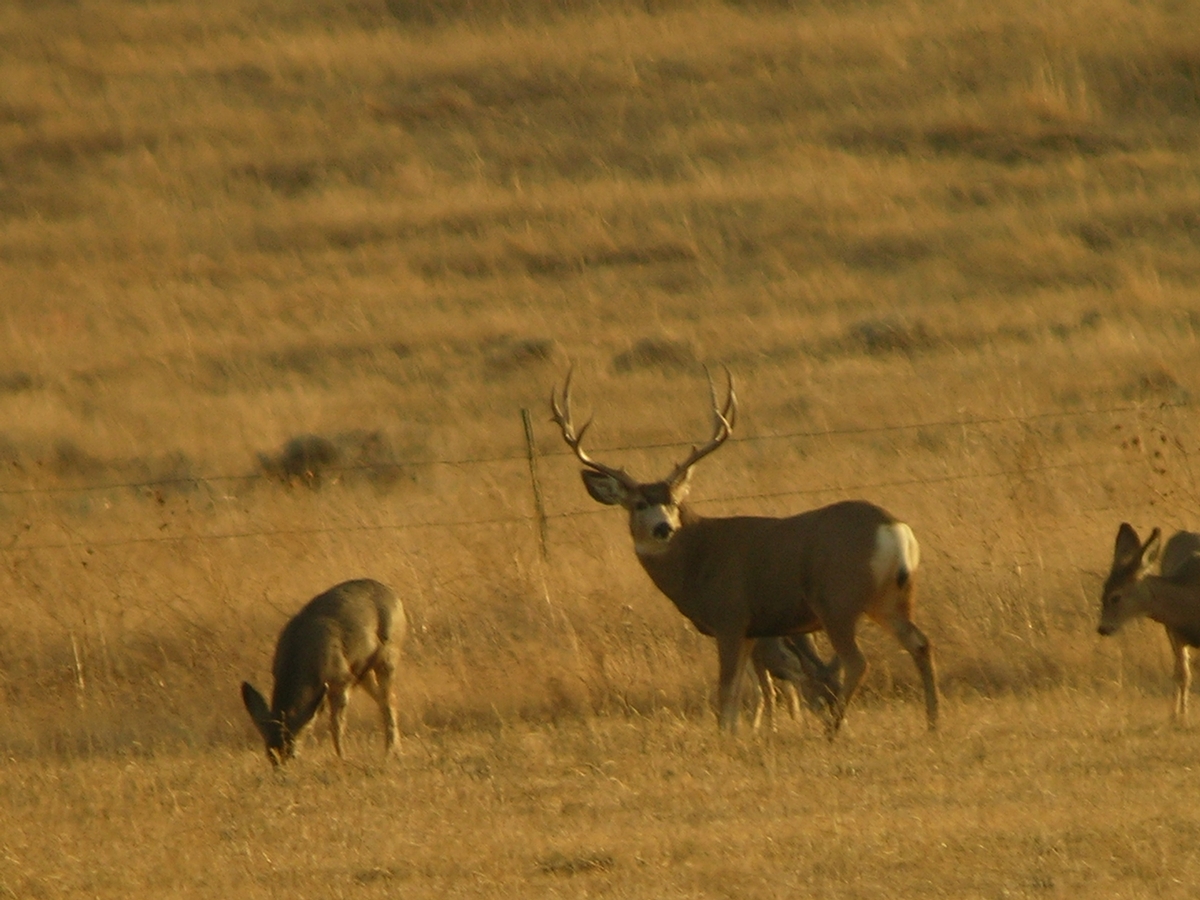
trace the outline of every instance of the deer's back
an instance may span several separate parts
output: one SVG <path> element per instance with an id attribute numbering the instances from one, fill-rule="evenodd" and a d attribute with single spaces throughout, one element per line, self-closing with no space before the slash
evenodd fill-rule
<path id="1" fill-rule="evenodd" d="M 347 666 L 354 677 L 360 677 L 380 653 L 396 653 L 405 636 L 407 625 L 402 605 L 393 591 L 379 582 L 367 578 L 340 583 L 311 600 L 284 626 L 276 650 L 274 669 L 277 685 L 282 681 L 295 681 L 298 677 L 326 682 L 345 675 Z"/>
<path id="2" fill-rule="evenodd" d="M 1184 531 L 1178 531 L 1165 544 L 1160 563 L 1161 576 L 1177 583 L 1200 585 L 1200 534 Z"/>
<path id="3" fill-rule="evenodd" d="M 893 524 L 896 520 L 883 509 L 864 501 L 845 501 L 784 518 L 750 520 L 751 524 L 739 527 L 747 532 L 748 557 L 751 565 L 748 575 L 753 579 L 757 574 L 764 577 L 760 589 L 770 590 L 775 587 L 787 592 L 829 581 L 850 568 L 861 569 L 870 559 L 875 548 L 880 526 Z"/>
<path id="4" fill-rule="evenodd" d="M 742 595 L 745 605 L 732 604 L 748 613 L 747 632 L 750 636 L 778 635 L 819 628 L 817 608 L 830 595 L 850 595 L 867 603 L 873 586 L 871 562 L 881 525 L 892 525 L 897 520 L 881 508 L 863 501 L 845 501 L 785 518 L 741 517 L 705 519 L 698 522 L 688 550 L 695 562 L 686 568 L 693 573 L 693 582 L 677 590 L 676 604 L 704 633 L 716 633 L 732 605 L 725 601 L 733 592 Z"/>

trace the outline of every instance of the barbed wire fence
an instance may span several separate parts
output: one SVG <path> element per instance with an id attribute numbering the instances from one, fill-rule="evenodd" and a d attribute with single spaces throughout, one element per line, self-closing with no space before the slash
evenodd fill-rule
<path id="1" fill-rule="evenodd" d="M 729 439 L 730 450 L 771 450 L 776 445 L 793 444 L 802 449 L 811 442 L 826 442 L 821 453 L 840 450 L 827 444 L 842 441 L 852 445 L 893 435 L 908 435 L 890 448 L 902 454 L 904 446 L 921 446 L 921 433 L 954 432 L 963 438 L 961 450 L 947 441 L 942 468 L 922 470 L 920 464 L 888 478 L 885 466 L 878 477 L 809 486 L 709 493 L 699 506 L 766 503 L 777 499 L 826 497 L 830 495 L 863 496 L 874 499 L 881 492 L 923 491 L 948 486 L 972 499 L 988 492 L 979 486 L 987 480 L 1008 479 L 1018 482 L 1034 477 L 1050 480 L 1063 476 L 1092 480 L 1115 475 L 1122 484 L 1148 484 L 1137 497 L 1116 495 L 1105 499 L 1103 492 L 1088 494 L 1095 502 L 1071 507 L 1073 512 L 1096 517 L 1095 525 L 1103 525 L 1105 531 L 1122 519 L 1135 519 L 1153 507 L 1164 528 L 1172 524 L 1187 526 L 1190 512 L 1200 508 L 1200 496 L 1191 457 L 1200 449 L 1200 429 L 1189 424 L 1197 405 L 1189 399 L 1169 402 L 1134 402 L 1088 409 L 1061 410 L 826 429 L 798 429 L 767 434 L 735 435 Z M 192 474 L 150 479 L 101 479 L 75 484 L 35 484 L 0 486 L 0 510 L 4 510 L 4 500 L 12 501 L 0 521 L 11 525 L 0 533 L 0 575 L 7 567 L 17 584 L 28 584 L 63 565 L 63 554 L 85 558 L 89 553 L 126 547 L 248 541 L 270 542 L 274 539 L 415 531 L 413 530 L 509 529 L 502 533 L 505 541 L 527 541 L 521 555 L 536 566 L 527 584 L 542 594 L 557 637 L 572 655 L 574 670 L 589 683 L 608 677 L 596 674 L 598 664 L 583 651 L 574 616 L 564 598 L 553 596 L 556 579 L 549 576 L 558 560 L 552 555 L 557 541 L 570 531 L 571 524 L 596 516 L 612 515 L 612 511 L 590 502 L 575 480 L 570 494 L 547 491 L 545 483 L 577 468 L 575 456 L 558 442 L 557 435 L 542 434 L 542 444 L 557 448 L 549 452 L 540 451 L 533 416 L 526 410 L 520 410 L 519 433 L 523 439 L 504 452 L 440 457 L 432 456 L 399 460 L 394 464 L 411 470 L 443 468 L 473 478 L 482 471 L 501 467 L 505 487 L 521 485 L 524 493 L 502 496 L 503 505 L 492 515 L 455 515 L 448 506 L 446 516 L 436 515 L 437 505 L 423 507 L 434 513 L 424 518 L 385 521 L 303 522 L 292 527 L 242 527 L 223 530 L 212 528 L 213 522 L 197 515 L 197 525 L 183 534 L 114 533 L 107 537 L 102 526 L 75 527 L 69 511 L 56 517 L 51 528 L 26 533 L 16 512 L 27 499 L 26 515 L 34 515 L 40 504 L 53 507 L 55 500 L 71 500 L 89 495 L 125 492 L 135 500 L 153 497 L 156 491 L 175 489 L 204 492 L 216 498 L 237 494 L 239 486 L 253 485 L 267 477 L 263 472 Z M 975 604 L 971 623 L 958 623 L 958 608 L 947 601 L 944 626 L 939 638 L 943 645 L 958 645 L 956 678 L 990 691 L 1034 676 L 1019 673 L 1004 675 L 1007 669 L 987 666 L 986 660 L 1011 652 L 1013 640 L 1026 640 L 1025 651 L 1039 639 L 1026 637 L 1047 632 L 1048 616 L 1043 588 L 1046 583 L 1077 585 L 1075 603 L 1084 587 L 1090 593 L 1092 581 L 1102 577 L 1079 560 L 1048 554 L 1051 558 L 1030 564 L 1023 582 L 1019 566 L 1011 559 L 1003 573 L 998 565 L 994 571 L 941 571 L 938 576 L 954 587 L 978 588 L 1002 580 L 1009 594 L 990 597 Z M 111 662 L 106 622 L 124 620 L 60 609 L 56 604 L 45 604 L 67 643 L 60 649 L 51 638 L 31 643 L 32 649 L 19 648 L 20 665 L 51 681 L 67 671 L 72 680 L 68 688 L 77 694 L 82 710 L 86 705 L 85 679 L 96 672 L 112 681 L 112 673 L 137 664 Z M 175 603 L 143 603 L 137 608 L 146 622 L 158 623 L 162 616 L 170 619 L 171 630 L 155 625 L 149 631 L 172 630 L 180 624 L 195 627 L 196 640 L 207 649 L 211 641 L 210 612 L 201 616 L 181 594 Z M 1055 441 L 1061 453 L 1044 457 L 992 452 L 999 446 L 1008 450 L 1030 434 Z M 598 457 L 643 451 L 686 452 L 687 443 L 674 442 L 597 447 L 593 452 Z M 329 502 L 338 503 L 332 476 L 370 475 L 370 465 L 346 465 L 327 468 Z M 1072 421 L 1082 421 L 1086 426 L 1072 433 L 1087 433 L 1086 447 L 1075 447 L 1057 433 L 1060 426 Z M 113 590 L 127 596 L 129 588 L 116 583 L 126 580 L 131 561 L 114 553 Z M 424 573 L 413 582 L 434 578 L 434 590 L 450 595 L 458 588 L 448 587 L 440 573 Z M 1174 452 L 1170 474 L 1164 474 L 1154 455 L 1161 448 Z M 480 569 L 471 566 L 466 571 L 471 583 L 462 594 L 475 593 Z M 893 675 L 885 656 L 876 660 L 881 677 L 890 681 Z M 56 647 L 53 662 L 29 661 L 49 647 Z M 171 654 L 185 659 L 187 652 L 174 647 L 161 651 L 161 641 L 156 642 L 164 659 Z M 33 574 L 17 572 L 20 566 L 34 558 Z M 1122 655 L 1110 668 L 1119 673 L 1124 672 L 1125 659 Z M 817 453 L 811 461 L 818 472 L 826 461 Z M 585 631 L 582 645 L 601 639 Z M 236 520 L 253 526 L 257 513 Z M 482 536 L 484 544 L 497 537 L 486 531 Z M 256 642 L 255 648 L 265 653 L 268 642 Z M 1006 641 L 999 651 L 994 646 L 997 636 Z M 1161 521 L 1164 514 L 1174 516 L 1174 522 Z M 1165 497 L 1159 489 L 1167 487 L 1173 495 Z M 946 596 L 953 599 L 959 593 L 948 589 Z M 276 611 L 281 618 L 287 610 L 280 606 Z M 231 606 L 214 607 L 226 612 L 235 608 Z M 470 696 L 471 688 L 463 687 L 463 696 Z M 978 542 L 976 534 L 963 538 Z M 898 668 L 902 679 L 908 669 Z M 86 608 L 91 600 L 84 600 L 80 608 Z M 439 669 L 439 677 L 447 677 L 446 672 Z M 251 545 L 251 555 L 259 551 Z M 449 690 L 442 684 L 436 690 Z"/>
<path id="2" fill-rule="evenodd" d="M 539 469 L 545 462 L 575 458 L 569 450 L 540 453 L 529 410 L 520 410 L 524 450 L 498 454 L 397 460 L 395 466 L 411 471 L 435 467 L 471 470 L 500 465 L 527 465 L 530 502 L 525 510 L 484 517 L 450 517 L 424 520 L 270 528 L 176 535 L 130 536 L 84 540 L 89 548 L 110 548 L 143 544 L 224 541 L 341 533 L 465 528 L 524 524 L 534 526 L 543 560 L 547 557 L 551 523 L 604 514 L 604 508 L 548 509 Z M 1087 419 L 1137 419 L 1144 428 L 1158 427 L 1165 437 L 1164 414 L 1196 409 L 1197 405 L 1189 400 L 1151 403 L 1129 403 L 1117 406 L 828 429 L 805 429 L 730 438 L 729 445 L 759 445 L 772 443 L 862 438 L 897 433 L 946 430 L 964 434 L 1007 425 L 1027 426 Z M 1111 454 L 1101 458 L 1015 465 L 974 471 L 927 473 L 916 476 L 837 484 L 836 491 L 849 495 L 867 495 L 886 490 L 1087 471 L 1123 466 L 1131 467 L 1153 465 L 1144 452 L 1132 452 L 1121 458 Z M 256 473 L 187 475 L 145 479 L 107 480 L 83 484 L 0 487 L 0 498 L 54 498 L 123 491 L 146 495 L 168 488 L 201 489 L 220 497 L 236 485 L 257 482 L 265 475 Z M 703 503 L 756 501 L 828 494 L 835 488 L 820 486 L 708 496 Z M 0 541 L 0 559 L 18 553 L 76 549 L 82 539 L 24 542 L 19 531 Z M 1186 465 L 1186 499 L 1200 506 L 1200 496 L 1191 462 L 1192 452 L 1179 437 L 1170 438 L 1171 449 L 1181 455 Z M 616 445 L 594 449 L 596 455 L 686 448 L 686 443 L 673 441 L 638 445 Z M 371 465 L 329 465 L 322 470 L 331 477 L 370 473 Z M 1116 504 L 1081 509 L 1088 514 L 1125 513 L 1135 506 Z"/>

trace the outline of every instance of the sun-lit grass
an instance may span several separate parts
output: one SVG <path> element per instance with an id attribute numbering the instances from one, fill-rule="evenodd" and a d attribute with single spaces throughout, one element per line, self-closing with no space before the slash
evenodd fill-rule
<path id="1" fill-rule="evenodd" d="M 1194 735 L 1164 727 L 1158 714 L 1110 699 L 1049 692 L 1032 698 L 971 701 L 956 708 L 940 740 L 912 733 L 896 708 L 871 709 L 852 716 L 846 740 L 830 745 L 815 728 L 785 729 L 774 739 L 721 740 L 707 721 L 673 715 L 576 721 L 548 727 L 517 723 L 413 739 L 384 767 L 361 740 L 351 745 L 352 762 L 333 766 L 327 741 L 278 775 L 259 757 L 236 751 L 10 762 L 1 786 L 8 815 L 0 880 L 14 895 L 124 897 L 154 892 L 171 896 L 252 898 L 313 891 L 360 896 L 554 896 L 598 893 L 619 897 L 933 896 L 1189 896 L 1197 874 L 1193 848 L 1200 825 L 1189 788 L 1194 776 Z"/>
<path id="2" fill-rule="evenodd" d="M 1186 804 L 1191 732 L 1168 727 L 1170 654 L 1160 628 L 1143 623 L 1103 642 L 1094 632 L 1097 597 L 1118 522 L 1195 528 L 1200 257 L 1200 14 L 1179 3 L 1065 2 L 671 3 L 166 0 L 162 2 L 11 3 L 0 13 L 0 519 L 0 685 L 4 699 L 0 890 L 23 896 L 358 894 L 895 895 L 1183 896 L 1197 825 Z M 785 514 L 848 496 L 867 496 L 911 523 L 923 546 L 918 618 L 937 649 L 948 723 L 939 741 L 924 737 L 912 662 L 872 625 L 862 629 L 872 668 L 847 733 L 828 746 L 812 722 L 782 724 L 778 737 L 718 741 L 709 708 L 716 654 L 651 586 L 635 562 L 620 514 L 592 504 L 547 417 L 546 397 L 571 362 L 594 453 L 647 478 L 666 471 L 708 428 L 703 365 L 731 368 L 742 400 L 736 437 L 697 471 L 692 495 L 700 512 Z M 236 693 L 241 679 L 265 680 L 277 629 L 304 600 L 339 580 L 365 575 L 394 584 L 415 620 L 401 693 L 405 755 L 384 766 L 368 703 L 355 703 L 352 762 L 334 767 L 324 744 L 279 778 L 269 774 Z M 521 409 L 530 409 L 548 539 L 543 559 Z"/>

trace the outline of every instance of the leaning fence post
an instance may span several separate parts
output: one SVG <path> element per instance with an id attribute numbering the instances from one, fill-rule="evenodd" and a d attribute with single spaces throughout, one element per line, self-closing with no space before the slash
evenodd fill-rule
<path id="1" fill-rule="evenodd" d="M 528 461 L 538 526 L 539 546 L 541 556 L 544 562 L 548 560 L 547 528 L 547 521 L 539 475 L 537 469 L 536 452 L 530 411 L 526 408 L 522 408 L 521 412 L 525 435 Z"/>

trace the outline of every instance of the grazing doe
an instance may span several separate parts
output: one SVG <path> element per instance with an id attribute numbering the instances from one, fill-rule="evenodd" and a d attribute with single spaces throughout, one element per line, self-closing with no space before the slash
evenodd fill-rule
<path id="1" fill-rule="evenodd" d="M 363 579 L 340 583 L 309 601 L 284 627 L 278 639 L 273 664 L 274 685 L 271 706 L 249 682 L 242 683 L 243 702 L 265 743 L 267 755 L 274 766 L 293 757 L 298 736 L 313 718 L 324 701 L 329 703 L 333 744 L 337 755 L 342 758 L 346 710 L 351 689 L 360 684 L 377 702 L 383 721 L 386 753 L 395 747 L 398 737 L 393 681 L 408 626 L 402 604 L 391 589 L 375 580 Z"/>
<path id="2" fill-rule="evenodd" d="M 564 440 L 584 467 L 582 475 L 587 492 L 598 502 L 625 508 L 638 560 L 653 582 L 702 633 L 716 638 L 719 664 L 718 723 L 724 732 L 736 729 L 743 671 L 756 640 L 824 630 L 846 674 L 829 719 L 828 733 L 832 738 L 865 674 L 867 663 L 855 640 L 858 621 L 865 614 L 893 634 L 912 657 L 923 681 L 928 728 L 936 728 L 938 699 L 931 645 L 912 620 L 914 582 L 920 553 L 912 530 L 879 507 L 864 501 L 845 501 L 787 518 L 749 517 L 702 518 L 685 504 L 694 466 L 728 440 L 736 418 L 737 400 L 729 374 L 727 398 L 722 406 L 709 379 L 714 424 L 712 437 L 658 482 L 639 482 L 624 471 L 595 461 L 583 449 L 582 440 L 590 421 L 577 431 L 571 419 L 569 371 L 561 398 L 552 390 L 551 411 Z"/>
<path id="3" fill-rule="evenodd" d="M 775 728 L 774 711 L 777 692 L 785 697 L 792 720 L 799 718 L 801 696 L 806 707 L 820 718 L 826 718 L 834 708 L 841 685 L 839 661 L 835 658 L 831 663 L 825 663 L 817 653 L 810 635 L 802 634 L 794 637 L 761 638 L 756 641 L 750 657 L 758 683 L 758 694 L 752 718 L 753 728 L 759 729 L 764 713 L 770 727 Z"/>
<path id="4" fill-rule="evenodd" d="M 1200 646 L 1200 534 L 1181 531 L 1172 536 L 1163 550 L 1159 575 L 1146 574 L 1146 569 L 1157 554 L 1161 533 L 1156 526 L 1143 544 L 1132 525 L 1121 523 L 1116 539 L 1112 567 L 1103 587 L 1099 634 L 1107 636 L 1116 633 L 1126 621 L 1146 616 L 1164 626 L 1174 655 L 1174 677 L 1176 684 L 1174 717 L 1181 722 L 1186 720 L 1191 676 L 1188 648 Z"/>

